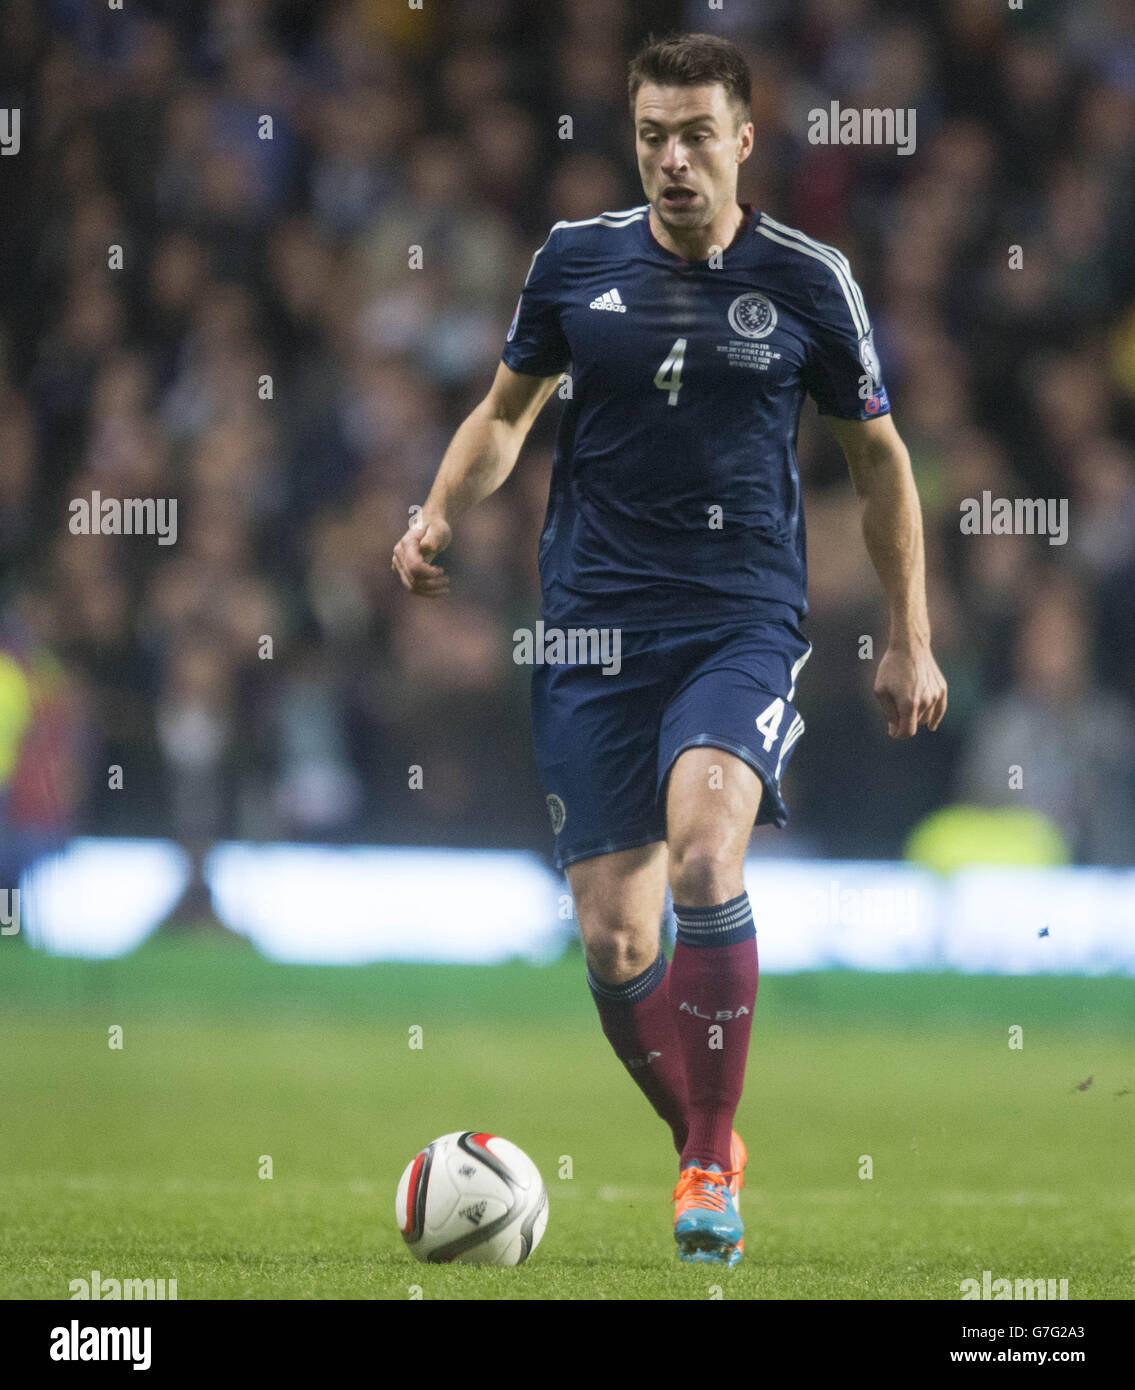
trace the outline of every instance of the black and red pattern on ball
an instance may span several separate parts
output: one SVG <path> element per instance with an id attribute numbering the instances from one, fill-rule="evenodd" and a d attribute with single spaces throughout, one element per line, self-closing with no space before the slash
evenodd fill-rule
<path id="1" fill-rule="evenodd" d="M 433 1144 L 417 1155 L 412 1169 L 406 1197 L 406 1224 L 402 1230 L 404 1239 L 411 1244 L 421 1239 L 424 1229 L 425 1215 L 429 1176 L 433 1155 Z"/>
<path id="2" fill-rule="evenodd" d="M 487 1147 L 488 1142 L 498 1136 L 481 1132 L 464 1132 L 458 1140 L 459 1147 L 471 1155 L 478 1158 L 509 1186 L 514 1192 L 519 1186 L 512 1172 L 502 1160 Z"/>
<path id="3" fill-rule="evenodd" d="M 466 1234 L 433 1251 L 428 1258 L 430 1263 L 449 1263 L 462 1254 L 489 1241 L 513 1220 L 522 1190 L 519 1182 L 506 1164 L 486 1146 L 495 1136 L 488 1133 L 467 1131 L 460 1134 L 457 1140 L 457 1147 L 493 1172 L 506 1186 L 509 1195 L 508 1208 L 488 1224 Z"/>

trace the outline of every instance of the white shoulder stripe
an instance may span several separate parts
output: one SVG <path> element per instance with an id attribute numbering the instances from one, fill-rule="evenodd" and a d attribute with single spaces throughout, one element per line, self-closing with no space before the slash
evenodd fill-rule
<path id="1" fill-rule="evenodd" d="M 645 215 L 649 208 L 648 204 L 636 208 L 620 211 L 609 211 L 591 218 L 574 221 L 561 220 L 555 223 L 552 230 L 564 227 L 578 227 L 590 225 L 603 225 L 611 227 L 621 227 L 629 224 Z"/>
<path id="2" fill-rule="evenodd" d="M 544 250 L 551 238 L 551 231 L 544 243 L 538 248 L 533 255 L 524 283 L 524 288 L 527 288 L 530 279 L 538 257 L 542 250 Z M 555 227 L 551 229 L 554 231 Z"/>
<path id="3" fill-rule="evenodd" d="M 614 228 L 626 227 L 638 220 L 648 212 L 649 204 L 640 207 L 620 212 L 606 212 L 595 217 L 576 221 L 559 220 L 553 225 L 545 242 L 534 254 L 525 281 L 526 287 L 538 255 L 547 246 L 552 234 L 560 228 L 571 228 L 592 225 L 601 225 Z"/>
<path id="4" fill-rule="evenodd" d="M 809 244 L 777 233 L 764 226 L 759 226 L 758 231 L 768 239 L 809 256 L 828 266 L 833 272 L 843 292 L 858 337 L 862 338 L 869 332 L 870 325 L 859 287 L 849 273 L 835 256 L 814 244 Z"/>
<path id="5" fill-rule="evenodd" d="M 820 242 L 799 230 L 780 223 L 766 214 L 762 214 L 762 220 L 782 234 L 834 259 L 842 267 L 856 295 L 865 321 L 868 317 L 861 292 L 855 280 L 847 257 L 835 247 Z"/>
<path id="6" fill-rule="evenodd" d="M 850 265 L 845 255 L 835 247 L 818 241 L 800 230 L 781 223 L 766 213 L 761 213 L 761 221 L 777 231 L 805 243 L 818 251 L 825 252 L 837 259 L 850 273 Z"/>
<path id="7" fill-rule="evenodd" d="M 774 226 L 780 226 L 762 215 L 762 224 L 756 229 L 768 239 L 809 256 L 828 266 L 836 276 L 844 295 L 858 337 L 862 339 L 870 330 L 870 324 L 860 289 L 851 274 L 849 264 L 843 255 L 788 228 L 782 230 L 788 235 L 782 235 L 763 224 L 766 220 Z"/>

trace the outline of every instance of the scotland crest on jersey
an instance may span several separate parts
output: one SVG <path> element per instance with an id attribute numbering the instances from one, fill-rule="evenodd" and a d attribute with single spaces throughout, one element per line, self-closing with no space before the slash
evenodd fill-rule
<path id="1" fill-rule="evenodd" d="M 767 337 L 775 328 L 777 321 L 777 310 L 766 295 L 756 292 L 748 292 L 737 297 L 729 307 L 728 316 L 729 323 L 735 332 L 748 339 L 761 339 Z"/>

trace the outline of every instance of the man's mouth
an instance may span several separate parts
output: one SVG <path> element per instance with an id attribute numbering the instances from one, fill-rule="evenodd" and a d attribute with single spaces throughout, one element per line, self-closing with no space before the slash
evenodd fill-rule
<path id="1" fill-rule="evenodd" d="M 669 207 L 680 207 L 689 205 L 697 196 L 696 192 L 691 188 L 684 186 L 671 185 L 664 189 L 662 195 L 662 202 Z"/>

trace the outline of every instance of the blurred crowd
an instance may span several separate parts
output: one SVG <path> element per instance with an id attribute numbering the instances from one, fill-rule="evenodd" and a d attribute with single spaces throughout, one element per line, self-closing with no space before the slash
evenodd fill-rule
<path id="1" fill-rule="evenodd" d="M 4 5 L 0 105 L 21 110 L 20 152 L 0 158 L 4 293 L 0 308 L 0 728 L 0 835 L 169 834 L 198 851 L 220 837 L 518 846 L 549 853 L 552 839 L 530 749 L 529 670 L 513 664 L 511 632 L 538 617 L 537 551 L 559 406 L 554 395 L 506 486 L 457 525 L 447 600 L 412 599 L 395 581 L 389 553 L 428 489 L 453 429 L 488 389 L 531 257 L 553 223 L 641 203 L 625 94 L 625 61 L 648 31 L 712 30 L 738 41 L 752 62 L 756 151 L 742 171 L 741 198 L 847 253 L 866 296 L 897 425 L 911 452 L 925 512 L 935 651 L 950 683 L 950 711 L 939 733 L 891 743 L 870 691 L 887 624 L 842 456 L 810 406 L 802 420 L 798 450 L 807 487 L 812 656 L 797 697 L 808 726 L 786 782 L 790 829 L 755 836 L 766 850 L 891 857 L 924 814 L 950 801 L 1033 806 L 1051 818 L 1079 862 L 1130 863 L 1135 807 L 1135 11 L 1127 0 L 1029 1 L 1020 12 L 981 0 L 730 0 L 726 7 L 622 0 L 459 0 L 412 9 L 404 0 L 132 0 L 120 11 L 78 0 L 10 0 Z M 917 150 L 808 144 L 809 109 L 841 106 L 917 108 Z M 178 498 L 178 540 L 71 533 L 69 502 L 94 495 Z M 1069 498 L 1069 538 L 960 534 L 959 504 L 987 490 L 995 497 Z"/>

